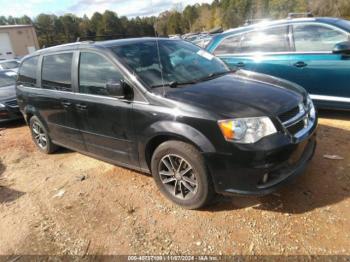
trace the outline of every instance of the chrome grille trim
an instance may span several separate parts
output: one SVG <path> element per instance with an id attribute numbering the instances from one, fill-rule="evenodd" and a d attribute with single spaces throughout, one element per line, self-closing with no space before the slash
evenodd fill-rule
<path id="1" fill-rule="evenodd" d="M 18 108 L 17 100 L 11 100 L 4 103 L 4 104 L 9 107 L 12 108 Z"/>
<path id="2" fill-rule="evenodd" d="M 284 127 L 288 128 L 289 127 L 294 125 L 305 117 L 307 114 L 306 110 L 304 108 L 303 104 L 300 104 L 299 107 L 299 113 L 290 119 L 282 123 Z"/>
<path id="3" fill-rule="evenodd" d="M 304 104 L 300 104 L 299 107 L 299 113 L 290 119 L 286 121 L 281 123 L 286 133 L 288 134 L 297 140 L 299 140 L 303 138 L 313 127 L 316 121 L 316 112 L 315 107 L 311 103 L 307 108 Z M 292 133 L 287 129 L 294 126 L 295 125 L 300 124 L 300 122 L 303 122 L 303 129 L 302 129 L 296 133 Z"/>

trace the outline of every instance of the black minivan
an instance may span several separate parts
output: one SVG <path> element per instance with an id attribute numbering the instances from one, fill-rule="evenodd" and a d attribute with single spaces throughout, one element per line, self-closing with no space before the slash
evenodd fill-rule
<path id="1" fill-rule="evenodd" d="M 242 70 L 231 72 L 222 61 L 193 44 L 178 40 L 154 38 L 141 38 L 96 42 L 81 42 L 40 50 L 22 60 L 17 81 L 17 98 L 20 109 L 30 127 L 33 140 L 41 151 L 52 154 L 60 145 L 117 165 L 152 174 L 161 192 L 175 203 L 189 209 L 204 207 L 215 193 L 257 195 L 267 194 L 304 171 L 314 152 L 316 145 L 315 131 L 317 124 L 317 115 L 313 104 L 305 90 L 293 83 L 269 76 Z"/>

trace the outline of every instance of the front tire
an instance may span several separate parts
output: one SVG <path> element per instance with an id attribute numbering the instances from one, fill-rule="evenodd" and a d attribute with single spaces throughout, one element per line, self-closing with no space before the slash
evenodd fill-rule
<path id="1" fill-rule="evenodd" d="M 190 144 L 179 141 L 168 141 L 161 144 L 155 151 L 152 157 L 151 168 L 153 176 L 160 191 L 169 199 L 178 205 L 187 209 L 198 209 L 208 204 L 213 197 L 214 193 L 212 182 L 202 156 L 198 150 Z"/>
<path id="2" fill-rule="evenodd" d="M 52 143 L 51 139 L 46 129 L 40 120 L 35 116 L 34 116 L 30 118 L 29 124 L 31 132 L 32 138 L 34 142 L 41 152 L 48 154 L 54 153 L 58 148 L 58 146 Z"/>

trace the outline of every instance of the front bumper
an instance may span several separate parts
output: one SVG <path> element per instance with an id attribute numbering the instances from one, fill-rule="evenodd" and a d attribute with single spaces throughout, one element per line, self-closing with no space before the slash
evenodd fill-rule
<path id="1" fill-rule="evenodd" d="M 8 122 L 11 121 L 23 118 L 23 116 L 18 108 L 14 108 L 6 107 L 4 108 L 0 108 L 0 123 Z"/>
<path id="2" fill-rule="evenodd" d="M 314 134 L 299 144 L 281 147 L 279 150 L 275 150 L 272 156 L 266 158 L 266 164 L 253 164 L 248 167 L 238 165 L 237 156 L 220 154 L 211 154 L 205 155 L 206 162 L 212 175 L 214 186 L 217 193 L 224 194 L 257 195 L 265 195 L 271 193 L 297 176 L 303 173 L 314 154 L 316 147 L 316 135 Z M 256 152 L 250 152 L 253 159 Z M 269 155 L 268 151 L 265 155 Z"/>

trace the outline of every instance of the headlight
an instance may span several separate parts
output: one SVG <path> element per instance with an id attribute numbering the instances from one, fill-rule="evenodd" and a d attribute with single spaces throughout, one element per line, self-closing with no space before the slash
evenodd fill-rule
<path id="1" fill-rule="evenodd" d="M 307 97 L 307 103 L 306 101 L 307 106 L 307 110 L 309 110 L 309 116 L 313 119 L 317 118 L 316 117 L 316 110 L 313 102 L 309 95 Z"/>
<path id="2" fill-rule="evenodd" d="M 277 131 L 275 127 L 270 118 L 266 117 L 258 117 L 254 118 L 245 118 L 225 120 L 217 121 L 222 133 L 227 141 L 232 141 L 232 142 L 248 144 L 254 143 L 267 136 L 276 133 Z"/>
<path id="3" fill-rule="evenodd" d="M 312 100 L 308 94 L 307 98 L 306 105 L 308 109 L 310 109 L 314 108 L 314 105 Z"/>
<path id="4" fill-rule="evenodd" d="M 5 105 L 0 103 L 0 108 L 5 108 Z"/>

